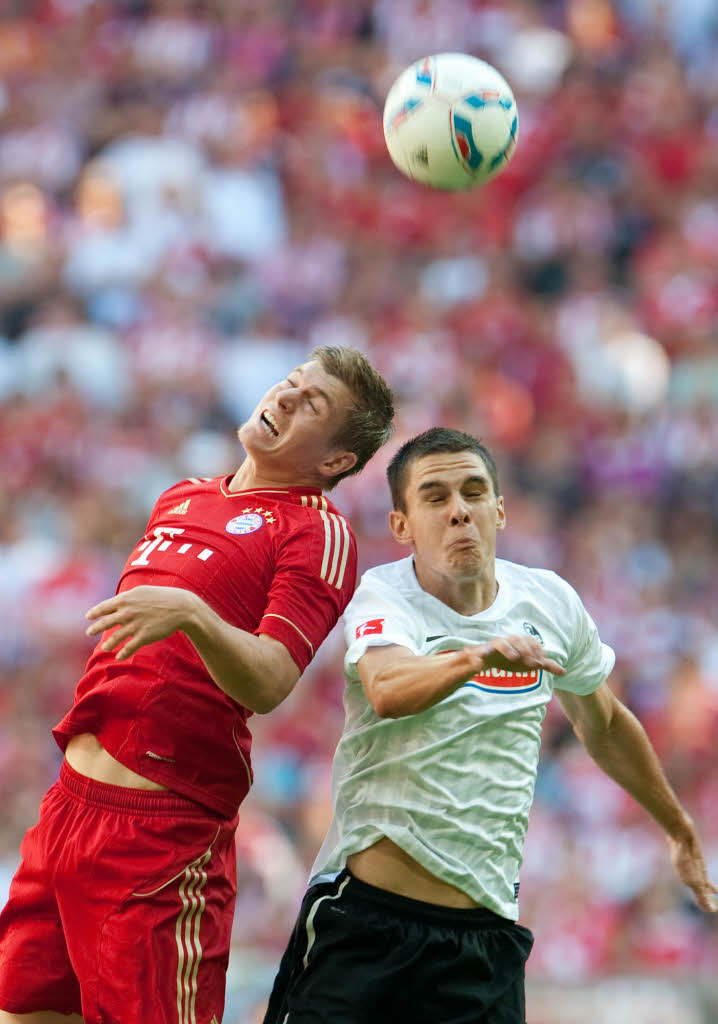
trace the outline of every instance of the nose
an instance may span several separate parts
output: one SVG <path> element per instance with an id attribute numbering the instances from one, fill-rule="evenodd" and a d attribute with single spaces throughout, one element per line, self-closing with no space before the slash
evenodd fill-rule
<path id="1" fill-rule="evenodd" d="M 453 499 L 450 507 L 451 525 L 458 525 L 462 523 L 468 523 L 470 520 L 470 514 L 469 507 L 461 496 L 457 494 Z"/>
<path id="2" fill-rule="evenodd" d="M 293 411 L 297 404 L 299 392 L 296 387 L 287 386 L 279 391 L 277 395 L 277 404 L 286 412 Z"/>

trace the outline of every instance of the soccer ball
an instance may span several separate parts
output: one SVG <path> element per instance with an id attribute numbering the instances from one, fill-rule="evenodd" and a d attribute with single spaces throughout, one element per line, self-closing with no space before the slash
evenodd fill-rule
<path id="1" fill-rule="evenodd" d="M 386 98 L 383 115 L 384 136 L 391 159 L 400 171 L 411 179 L 438 189 L 461 190 L 486 182 L 498 174 L 511 158 L 518 140 L 518 112 L 511 88 L 495 68 L 480 59 L 461 53 L 442 53 L 419 60 L 404 70 L 395 81 Z"/>

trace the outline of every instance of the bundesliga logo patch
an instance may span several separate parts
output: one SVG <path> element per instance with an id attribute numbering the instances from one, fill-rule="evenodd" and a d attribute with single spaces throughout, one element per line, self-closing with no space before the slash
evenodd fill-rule
<path id="1" fill-rule="evenodd" d="M 384 618 L 377 618 L 375 619 L 369 620 L 356 628 L 356 637 L 357 639 L 367 635 L 382 634 L 383 632 Z"/>
<path id="2" fill-rule="evenodd" d="M 255 513 L 247 513 L 234 518 L 227 523 L 225 528 L 230 534 L 239 535 L 245 535 L 254 532 L 263 526 L 265 521 L 262 515 Z"/>

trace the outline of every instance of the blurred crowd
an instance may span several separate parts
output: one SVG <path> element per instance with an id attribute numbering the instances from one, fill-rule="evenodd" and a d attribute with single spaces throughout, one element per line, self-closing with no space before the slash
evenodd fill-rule
<path id="1" fill-rule="evenodd" d="M 159 492 L 184 476 L 230 473 L 242 458 L 234 432 L 261 392 L 319 344 L 350 344 L 368 353 L 396 390 L 400 409 L 395 437 L 361 476 L 341 483 L 333 498 L 356 529 L 362 567 L 405 555 L 388 538 L 385 466 L 400 441 L 435 423 L 480 435 L 497 456 L 508 515 L 500 556 L 557 570 L 575 585 L 617 657 L 613 686 L 644 723 L 678 792 L 700 824 L 715 878 L 718 868 L 718 9 L 712 0 L 36 0 L 8 0 L 0 13 L 0 753 L 0 887 L 15 868 L 18 844 L 60 762 L 49 730 L 67 708 L 90 647 L 83 634 L 83 611 L 109 594 Z M 617 971 L 710 976 L 718 956 L 718 931 L 674 881 L 661 832 L 585 757 L 558 709 L 550 706 L 522 879 L 521 917 L 538 935 L 528 975 L 571 983 Z M 329 762 L 342 725 L 342 636 L 336 629 L 290 699 L 267 718 L 254 717 L 256 783 L 238 832 L 240 893 L 229 999 L 260 1002 L 285 942 L 310 865 L 329 818 Z M 487 187 L 463 194 L 435 193 L 402 179 L 387 157 L 380 124 L 383 98 L 398 72 L 413 59 L 445 50 L 469 51 L 497 65 L 514 87 L 520 114 L 520 143 L 510 166 Z"/>

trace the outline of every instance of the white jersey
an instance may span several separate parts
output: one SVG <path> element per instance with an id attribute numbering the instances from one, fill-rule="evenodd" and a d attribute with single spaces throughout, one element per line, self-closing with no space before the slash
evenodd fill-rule
<path id="1" fill-rule="evenodd" d="M 536 778 L 542 721 L 554 688 L 554 677 L 544 670 L 521 673 L 499 670 L 483 671 L 437 704 L 422 712 L 397 719 L 379 718 L 366 699 L 356 665 L 370 646 L 396 644 L 420 656 L 455 650 L 503 635 L 528 633 L 541 641 L 547 653 L 567 670 L 558 681 L 561 689 L 584 695 L 594 691 L 609 675 L 615 660 L 614 652 L 600 641 L 596 627 L 573 588 L 557 574 L 496 559 L 497 596 L 490 608 L 471 616 L 461 615 L 419 587 L 411 557 L 366 571 L 345 613 L 345 727 L 333 761 L 333 822 L 312 869 L 312 877 L 342 870 L 348 857 L 387 836 L 430 872 L 505 918 L 518 918 L 518 875 Z"/>

